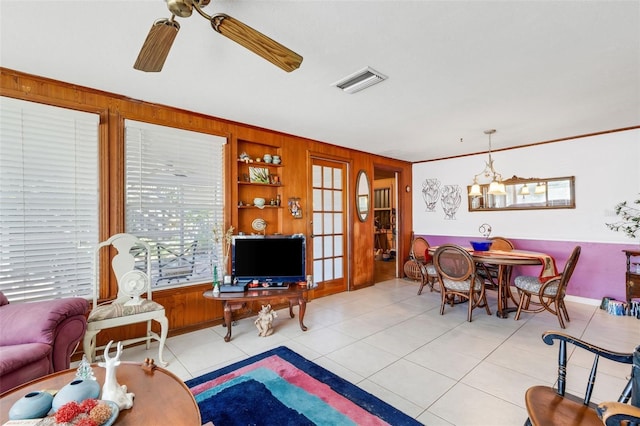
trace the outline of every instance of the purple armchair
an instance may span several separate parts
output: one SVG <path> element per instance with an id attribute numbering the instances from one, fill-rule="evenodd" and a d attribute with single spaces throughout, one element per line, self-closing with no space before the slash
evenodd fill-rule
<path id="1" fill-rule="evenodd" d="M 10 304 L 4 294 L 0 291 L 0 393 L 48 374 L 69 368 L 71 356 L 76 349 L 86 330 L 86 315 L 89 305 L 87 300 L 80 298 L 69 298 L 46 301 Z"/>

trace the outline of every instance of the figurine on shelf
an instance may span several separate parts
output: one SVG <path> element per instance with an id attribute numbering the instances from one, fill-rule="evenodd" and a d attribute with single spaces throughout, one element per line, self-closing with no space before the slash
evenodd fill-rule
<path id="1" fill-rule="evenodd" d="M 239 156 L 240 161 L 249 162 L 250 158 L 248 154 L 246 152 L 242 152 Z"/>

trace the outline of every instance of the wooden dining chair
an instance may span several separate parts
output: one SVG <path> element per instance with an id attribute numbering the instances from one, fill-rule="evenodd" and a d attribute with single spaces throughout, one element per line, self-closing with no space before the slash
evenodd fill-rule
<path id="1" fill-rule="evenodd" d="M 422 237 L 415 237 L 412 240 L 409 256 L 409 260 L 405 262 L 404 269 L 405 275 L 410 278 L 420 282 L 420 286 L 417 294 L 420 296 L 425 285 L 429 285 L 431 292 L 438 289 L 433 287 L 437 284 L 437 273 L 433 264 L 431 257 L 428 252 L 430 246 L 426 239 Z"/>
<path id="2" fill-rule="evenodd" d="M 586 426 L 606 424 L 608 426 L 619 425 L 622 420 L 640 422 L 640 396 L 636 402 L 635 393 L 640 391 L 640 345 L 635 349 L 635 353 L 621 353 L 602 348 L 566 334 L 558 332 L 547 332 L 542 335 L 543 342 L 551 346 L 558 340 L 558 373 L 555 388 L 550 386 L 535 386 L 528 388 L 525 394 L 525 403 L 528 414 L 528 418 L 525 425 L 536 426 Z M 629 364 L 631 372 L 630 379 L 626 383 L 619 396 L 617 402 L 603 402 L 596 406 L 591 400 L 595 385 L 600 357 L 622 364 Z M 585 350 L 593 354 L 592 366 L 588 376 L 584 395 L 578 396 L 567 393 L 565 389 L 581 389 L 580 385 L 568 384 L 567 377 L 568 366 L 567 361 L 568 354 L 577 352 L 567 349 L 567 344 L 575 345 L 576 351 Z M 634 364 L 634 357 L 638 358 Z"/>
<path id="3" fill-rule="evenodd" d="M 101 331 L 116 327 L 129 327 L 133 328 L 132 334 L 141 328 L 146 328 L 145 336 L 128 338 L 122 342 L 123 346 L 146 341 L 146 349 L 149 350 L 151 339 L 159 342 L 158 354 L 159 362 L 163 365 L 167 365 L 163 358 L 163 352 L 169 327 L 164 306 L 152 300 L 151 279 L 151 248 L 149 244 L 130 234 L 120 233 L 112 236 L 107 240 L 99 243 L 94 252 L 94 284 L 92 309 L 87 320 L 87 329 L 83 339 L 83 349 L 90 363 L 94 361 L 97 349 L 102 349 L 106 346 L 97 347 L 97 336 Z M 112 271 L 116 277 L 118 288 L 116 299 L 99 303 L 100 297 L 100 289 L 106 287 L 106 283 L 101 284 L 100 263 L 101 253 L 109 257 Z M 160 325 L 160 334 L 152 330 L 152 320 Z M 141 257 L 140 263 L 145 262 L 141 269 L 136 268 L 136 257 Z M 133 327 L 134 324 L 143 324 L 147 327 Z M 115 254 L 110 250 L 111 246 L 116 249 Z"/>
<path id="4" fill-rule="evenodd" d="M 566 263 L 563 271 L 560 275 L 545 282 L 541 282 L 538 276 L 520 276 L 516 277 L 514 283 L 520 297 L 515 320 L 519 320 L 521 313 L 524 312 L 537 313 L 546 310 L 557 316 L 561 328 L 565 329 L 565 323 L 563 317 L 568 323 L 570 320 L 564 300 L 567 286 L 579 258 L 581 250 L 581 246 L 576 246 Z M 535 296 L 537 300 L 531 301 L 532 296 Z M 529 305 L 534 305 L 533 309 Z"/>
<path id="5" fill-rule="evenodd" d="M 438 279 L 440 284 L 441 302 L 440 315 L 444 314 L 445 304 L 449 303 L 453 306 L 456 298 L 468 299 L 468 310 L 467 321 L 472 322 L 472 310 L 477 307 L 484 307 L 488 315 L 492 315 L 486 299 L 485 290 L 485 284 L 483 280 L 477 276 L 476 265 L 472 257 L 466 249 L 460 246 L 452 244 L 446 244 L 438 247 L 433 257 L 433 261 L 437 272 Z"/>
<path id="6" fill-rule="evenodd" d="M 499 283 L 499 269 L 498 265 L 480 263 L 477 265 L 478 271 L 478 275 L 485 280 L 485 285 L 487 289 L 497 290 Z M 503 237 L 496 236 L 488 239 L 492 242 L 490 250 L 511 251 L 514 249 L 514 244 L 509 240 Z"/>

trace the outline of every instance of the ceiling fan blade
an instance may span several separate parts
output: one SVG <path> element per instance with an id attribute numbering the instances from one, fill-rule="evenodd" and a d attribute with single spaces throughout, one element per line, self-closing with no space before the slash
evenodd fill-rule
<path id="1" fill-rule="evenodd" d="M 303 59 L 301 56 L 256 30 L 245 24 L 225 14 L 216 14 L 211 19 L 211 24 L 214 30 L 217 32 L 241 45 L 287 72 L 293 71 L 299 67 Z"/>
<path id="2" fill-rule="evenodd" d="M 135 69 L 147 72 L 157 72 L 161 71 L 170 49 L 180 28 L 179 23 L 174 20 L 172 15 L 172 19 L 161 19 L 154 22 L 141 49 L 134 66 Z"/>

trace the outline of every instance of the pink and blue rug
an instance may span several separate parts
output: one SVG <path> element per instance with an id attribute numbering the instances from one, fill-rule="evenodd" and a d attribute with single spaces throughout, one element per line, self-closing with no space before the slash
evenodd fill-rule
<path id="1" fill-rule="evenodd" d="M 417 421 L 365 391 L 285 347 L 282 346 L 185 382 L 191 390 L 199 406 L 203 423 L 212 422 L 215 426 L 244 425 L 421 425 Z"/>

